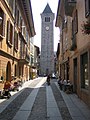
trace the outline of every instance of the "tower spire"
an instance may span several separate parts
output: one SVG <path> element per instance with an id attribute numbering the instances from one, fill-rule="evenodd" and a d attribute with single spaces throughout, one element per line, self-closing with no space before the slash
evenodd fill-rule
<path id="1" fill-rule="evenodd" d="M 47 4 L 43 12 L 44 13 L 52 13 L 52 11 L 48 3 Z"/>

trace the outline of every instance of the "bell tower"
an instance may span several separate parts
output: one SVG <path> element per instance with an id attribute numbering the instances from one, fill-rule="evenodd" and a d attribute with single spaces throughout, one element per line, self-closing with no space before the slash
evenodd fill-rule
<path id="1" fill-rule="evenodd" d="M 48 74 L 52 74 L 54 71 L 54 36 L 53 31 L 54 27 L 53 29 L 54 14 L 51 9 L 48 3 L 47 4 L 44 10 L 41 14 L 41 54 L 40 61 L 41 75 Z"/>

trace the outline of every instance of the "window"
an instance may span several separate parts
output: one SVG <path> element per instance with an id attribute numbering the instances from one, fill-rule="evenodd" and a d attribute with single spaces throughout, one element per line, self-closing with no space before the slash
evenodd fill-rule
<path id="1" fill-rule="evenodd" d="M 22 18 L 20 16 L 20 29 L 22 32 Z"/>
<path id="2" fill-rule="evenodd" d="M 7 1 L 9 5 L 12 9 L 13 11 L 13 0 L 5 0 Z"/>
<path id="3" fill-rule="evenodd" d="M 85 15 L 86 17 L 90 16 L 90 0 L 85 0 Z"/>
<path id="4" fill-rule="evenodd" d="M 15 71 L 14 76 L 18 75 L 17 74 L 17 65 L 15 63 L 15 69 L 14 67 Z"/>
<path id="5" fill-rule="evenodd" d="M 4 36 L 5 38 L 5 27 L 6 17 L 6 13 L 5 15 L 3 11 L 0 6 L 0 17 L 2 20 L 0 24 L 0 39 L 1 41 Z"/>
<path id="6" fill-rule="evenodd" d="M 50 22 L 50 17 L 45 17 L 45 22 Z"/>
<path id="7" fill-rule="evenodd" d="M 18 27 L 19 25 L 19 11 L 18 9 L 16 15 L 17 13 L 17 21 L 16 22 Z"/>
<path id="8" fill-rule="evenodd" d="M 17 53 L 18 47 L 18 34 L 15 30 L 14 37 L 14 48 L 16 51 Z"/>
<path id="9" fill-rule="evenodd" d="M 19 18 L 20 14 L 19 16 L 19 11 L 15 2 L 15 21 L 17 26 L 19 26 Z"/>
<path id="10" fill-rule="evenodd" d="M 88 89 L 89 85 L 88 71 L 88 53 L 87 52 L 82 55 L 81 56 L 81 88 Z"/>
<path id="11" fill-rule="evenodd" d="M 76 10 L 74 14 L 74 16 L 72 22 L 72 45 L 70 49 L 71 50 L 77 49 L 75 48 L 77 47 L 76 40 L 76 35 L 78 31 L 78 23 L 77 10 Z"/>
<path id="12" fill-rule="evenodd" d="M 21 39 L 20 46 L 20 58 L 23 59 L 25 58 L 26 49 L 25 44 Z"/>
<path id="13" fill-rule="evenodd" d="M 13 35 L 13 27 L 11 23 L 10 24 L 10 42 L 12 45 Z"/>
<path id="14" fill-rule="evenodd" d="M 8 44 L 9 38 L 9 34 L 10 24 L 8 20 L 7 23 L 7 33 L 6 40 Z"/>
<path id="15" fill-rule="evenodd" d="M 34 60 L 32 54 L 31 57 L 31 64 L 32 66 L 34 61 L 32 60 Z"/>
<path id="16" fill-rule="evenodd" d="M 67 18 L 66 15 L 62 22 L 62 29 L 67 28 Z"/>
<path id="17" fill-rule="evenodd" d="M 13 39 L 13 27 L 9 20 L 7 22 L 7 37 L 6 35 L 7 44 L 10 46 L 8 47 L 12 47 Z"/>
<path id="18" fill-rule="evenodd" d="M 73 21 L 73 34 L 76 34 L 78 31 L 78 21 L 77 10 L 76 10 L 74 14 Z"/>
<path id="19" fill-rule="evenodd" d="M 9 0 L 9 4 L 11 8 L 11 11 L 13 11 L 13 0 Z"/>
<path id="20" fill-rule="evenodd" d="M 17 6 L 15 1 L 15 24 L 17 21 Z"/>

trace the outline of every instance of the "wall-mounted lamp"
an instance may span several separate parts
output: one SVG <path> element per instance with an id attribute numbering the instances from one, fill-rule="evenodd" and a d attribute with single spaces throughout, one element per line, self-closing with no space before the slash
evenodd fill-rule
<path id="1" fill-rule="evenodd" d="M 2 17 L 0 17 L 0 25 L 2 22 Z"/>

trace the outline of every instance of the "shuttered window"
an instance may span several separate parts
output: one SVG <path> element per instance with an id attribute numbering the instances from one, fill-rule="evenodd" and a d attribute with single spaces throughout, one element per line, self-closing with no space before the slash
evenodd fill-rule
<path id="1" fill-rule="evenodd" d="M 7 21 L 7 31 L 6 40 L 8 44 L 9 39 L 9 35 L 10 23 L 11 22 Z"/>
<path id="2" fill-rule="evenodd" d="M 18 34 L 15 30 L 14 35 L 14 48 L 17 53 L 18 47 Z"/>
<path id="3" fill-rule="evenodd" d="M 85 17 L 88 18 L 86 17 L 90 16 L 90 0 L 85 0 Z"/>
<path id="4" fill-rule="evenodd" d="M 13 35 L 13 27 L 11 23 L 10 25 L 10 42 L 12 45 Z"/>
<path id="5" fill-rule="evenodd" d="M 77 9 L 74 14 L 73 21 L 73 35 L 77 33 L 78 31 L 78 20 Z"/>
<path id="6" fill-rule="evenodd" d="M 13 43 L 13 26 L 8 19 L 7 24 L 7 32 L 6 41 L 9 47 L 12 47 Z"/>
<path id="7" fill-rule="evenodd" d="M 1 8 L 0 6 L 0 19 L 1 17 L 0 26 L 0 40 L 4 39 L 2 38 L 5 37 L 5 25 L 6 19 L 6 15 Z"/>
<path id="8" fill-rule="evenodd" d="M 17 6 L 15 2 L 15 21 L 17 26 L 19 26 L 19 9 L 18 11 Z"/>
<path id="9" fill-rule="evenodd" d="M 89 81 L 88 68 L 88 53 L 87 52 L 82 55 L 81 56 L 81 61 L 80 59 L 81 64 L 81 68 L 80 66 L 81 69 L 80 68 L 81 71 L 81 88 L 86 89 L 90 88 L 89 87 Z"/>
<path id="10" fill-rule="evenodd" d="M 74 16 L 72 22 L 72 45 L 73 45 L 71 49 L 74 50 L 77 46 L 76 39 L 76 35 L 78 31 L 78 22 L 77 9 L 74 14 Z"/>

